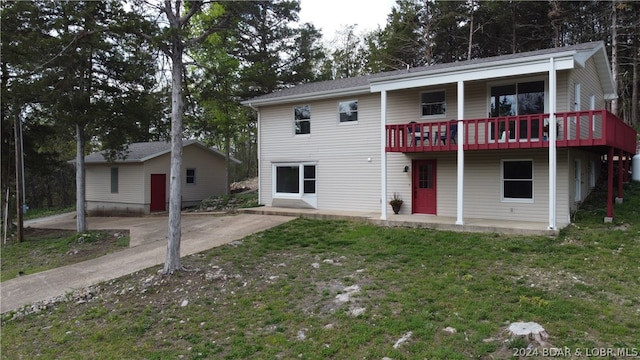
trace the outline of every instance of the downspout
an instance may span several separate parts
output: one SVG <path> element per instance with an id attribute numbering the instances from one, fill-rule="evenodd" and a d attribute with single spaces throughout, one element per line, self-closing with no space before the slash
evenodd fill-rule
<path id="1" fill-rule="evenodd" d="M 548 182 L 549 200 L 548 209 L 549 215 L 548 222 L 549 220 L 548 228 L 551 230 L 555 230 L 557 225 L 556 223 L 557 215 L 557 169 L 556 140 L 557 136 L 556 131 L 556 91 L 557 93 L 555 62 L 553 57 L 550 58 L 549 79 L 549 152 L 548 156 L 549 176 Z"/>
<path id="2" fill-rule="evenodd" d="M 464 119 L 464 81 L 458 81 L 457 88 L 458 117 L 457 154 L 457 214 L 456 225 L 464 225 L 464 148 L 464 143 L 465 135 L 463 119 Z"/>
<path id="3" fill-rule="evenodd" d="M 261 144 L 260 127 L 261 129 L 260 122 L 260 113 L 259 109 L 254 107 L 251 103 L 248 103 L 248 106 L 255 111 L 256 111 L 257 115 L 257 158 L 258 174 L 257 172 L 258 178 L 258 204 L 263 204 L 262 197 L 261 174 Z"/>
<path id="4" fill-rule="evenodd" d="M 381 166 L 380 164 L 381 172 L 381 213 L 380 220 L 387 220 L 387 200 L 387 155 L 385 147 L 386 147 L 386 123 L 387 91 L 382 89 L 381 94 L 381 137 L 380 141 L 381 155 Z"/>

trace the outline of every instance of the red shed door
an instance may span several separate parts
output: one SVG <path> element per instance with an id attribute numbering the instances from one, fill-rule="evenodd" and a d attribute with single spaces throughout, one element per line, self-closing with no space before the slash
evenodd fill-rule
<path id="1" fill-rule="evenodd" d="M 153 212 L 166 211 L 166 174 L 151 174 L 151 196 L 150 211 Z"/>
<path id="2" fill-rule="evenodd" d="M 412 166 L 413 206 L 413 213 L 430 214 L 436 215 L 437 204 L 436 199 L 436 160 L 414 160 Z"/>

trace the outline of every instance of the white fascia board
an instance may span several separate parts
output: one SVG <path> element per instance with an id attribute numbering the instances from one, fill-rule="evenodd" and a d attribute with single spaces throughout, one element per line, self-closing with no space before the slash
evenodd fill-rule
<path id="1" fill-rule="evenodd" d="M 240 103 L 243 105 L 253 107 L 258 107 L 266 105 L 277 105 L 295 102 L 322 100 L 332 98 L 345 97 L 359 95 L 364 95 L 370 93 L 370 88 L 368 84 L 364 86 L 362 86 L 344 89 L 329 90 L 321 92 L 316 92 L 293 95 L 289 96 L 272 98 L 260 100 L 247 100 Z"/>
<path id="2" fill-rule="evenodd" d="M 423 75 L 417 74 L 410 74 L 414 76 L 401 79 L 392 79 L 376 80 L 371 86 L 371 91 L 375 92 L 395 90 L 419 87 L 438 85 L 449 83 L 464 82 L 504 77 L 548 72 L 549 66 L 549 56 L 542 58 L 533 60 L 529 59 L 525 61 L 496 63 L 486 63 L 481 66 L 476 65 L 472 67 L 470 66 L 458 69 L 449 69 L 434 73 L 428 73 Z M 557 70 L 573 69 L 575 67 L 573 54 L 555 59 Z"/>

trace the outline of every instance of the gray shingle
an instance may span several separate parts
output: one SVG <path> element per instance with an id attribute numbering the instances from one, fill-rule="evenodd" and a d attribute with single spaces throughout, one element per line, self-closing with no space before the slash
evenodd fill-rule
<path id="1" fill-rule="evenodd" d="M 505 61 L 571 51 L 577 51 L 594 50 L 603 43 L 601 42 L 590 42 L 570 46 L 555 48 L 512 54 L 448 63 L 412 68 L 405 70 L 398 70 L 373 74 L 362 76 L 325 81 L 302 84 L 253 98 L 244 102 L 249 105 L 253 100 L 258 102 L 290 97 L 345 90 L 368 86 L 370 80 L 379 79 L 405 74 L 416 74 L 433 72 L 449 69 L 454 70 L 457 68 L 478 64 L 489 64 L 493 62 Z"/>

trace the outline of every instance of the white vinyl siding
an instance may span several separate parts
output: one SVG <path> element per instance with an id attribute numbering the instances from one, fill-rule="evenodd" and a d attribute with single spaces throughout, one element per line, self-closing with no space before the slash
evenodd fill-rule
<path id="1" fill-rule="evenodd" d="M 273 165 L 279 163 L 302 163 L 309 162 L 317 164 L 316 181 L 317 209 L 368 211 L 378 211 L 380 206 L 380 99 L 379 94 L 358 95 L 358 126 L 341 126 L 336 119 L 337 99 L 308 102 L 312 108 L 313 130 L 311 136 L 292 136 L 290 121 L 293 104 L 287 104 L 260 108 L 260 141 L 261 155 L 259 172 L 261 188 L 260 201 L 270 207 L 273 203 Z"/>
<path id="2" fill-rule="evenodd" d="M 106 164 L 87 164 L 86 169 L 86 200 L 109 203 L 118 203 L 135 204 L 142 203 L 144 198 L 143 193 L 144 186 L 142 178 L 142 167 L 138 165 L 128 164 L 120 164 L 116 167 L 111 167 Z M 117 192 L 113 194 L 111 181 L 112 177 L 112 169 L 117 168 L 118 177 Z"/>
<path id="3" fill-rule="evenodd" d="M 529 221 L 544 222 L 548 221 L 548 156 L 544 150 L 532 150 L 528 151 L 516 150 L 514 151 L 472 152 L 465 152 L 465 217 L 496 220 L 505 219 L 511 219 L 515 221 Z M 533 161 L 533 199 L 526 202 L 503 202 L 501 178 L 501 168 L 503 161 L 524 159 Z"/>

